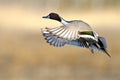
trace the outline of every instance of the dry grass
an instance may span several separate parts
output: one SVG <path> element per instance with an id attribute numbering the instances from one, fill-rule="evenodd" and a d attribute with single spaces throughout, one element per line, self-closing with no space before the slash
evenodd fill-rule
<path id="1" fill-rule="evenodd" d="M 27 9 L 23 7 L 18 5 L 16 6 L 17 5 L 10 6 L 6 6 L 0 5 L 0 25 L 2 25 L 4 27 L 16 29 L 16 28 L 21 29 L 26 29 L 33 30 L 33 29 L 37 30 L 43 27 L 52 27 L 57 25 L 58 26 L 61 24 L 59 23 L 54 21 L 44 19 L 41 17 L 47 15 L 51 12 L 55 12 L 58 13 L 64 18 L 67 20 L 75 19 L 82 20 L 88 23 L 94 27 L 97 27 L 98 25 L 102 27 L 107 26 L 109 27 L 110 24 L 110 26 L 117 25 L 118 28 L 120 24 L 120 17 L 119 13 L 120 15 L 120 10 L 112 8 L 112 9 L 101 10 L 91 11 L 73 11 L 69 10 L 65 11 L 61 11 L 59 10 L 57 11 L 53 9 L 54 10 L 46 10 L 45 12 L 44 7 L 42 10 L 42 8 L 38 10 L 28 9 L 27 7 Z M 49 26 L 45 25 L 48 24 L 49 24 Z M 51 21 L 51 23 L 49 22 Z"/>
<path id="2" fill-rule="evenodd" d="M 100 29 L 96 29 L 96 31 L 105 36 L 107 39 L 109 47 L 109 53 L 111 54 L 112 58 L 107 57 L 105 54 L 102 54 L 98 52 L 94 53 L 96 54 L 91 54 L 90 50 L 67 46 L 60 48 L 56 48 L 51 46 L 47 44 L 46 43 L 44 39 L 41 35 L 39 31 L 39 33 L 35 32 L 23 32 L 22 34 L 14 32 L 1 32 L 1 36 L 0 45 L 1 43 L 0 50 L 0 79 L 3 80 L 81 80 L 79 79 L 86 80 L 119 80 L 120 78 L 120 74 L 119 70 L 120 64 L 118 61 L 120 60 L 119 54 L 120 50 L 119 48 L 120 46 L 119 37 L 117 37 L 117 34 L 120 34 L 119 30 L 107 29 L 103 29 L 105 30 L 98 28 Z"/>
<path id="3" fill-rule="evenodd" d="M 94 30 L 96 30 L 102 36 L 106 37 L 106 38 L 108 42 L 108 50 L 112 57 L 110 58 L 106 55 L 99 52 L 94 53 L 96 54 L 91 54 L 90 50 L 84 49 L 83 49 L 71 46 L 65 46 L 61 48 L 57 48 L 49 45 L 45 41 L 41 33 L 40 32 L 40 28 L 45 26 L 46 27 L 50 27 L 55 26 L 60 24 L 54 21 L 53 23 L 48 20 L 44 20 L 40 17 L 47 14 L 52 11 L 46 11 L 40 10 L 40 12 L 33 11 L 31 10 L 27 10 L 20 7 L 16 7 L 12 6 L 14 7 L 3 7 L 5 8 L 0 7 L 1 10 L 0 15 L 0 47 L 0 80 L 81 80 L 119 80 L 120 78 L 120 74 L 119 70 L 120 66 L 119 59 L 120 61 L 120 40 L 119 33 L 120 35 L 119 26 L 120 17 L 119 15 L 120 11 L 118 10 L 99 11 L 83 12 L 68 12 L 70 11 L 62 12 L 57 12 L 59 13 L 64 17 L 69 20 L 70 19 L 80 19 L 80 18 L 88 23 L 93 26 Z M 95 26 L 99 26 L 100 27 L 95 27 Z"/>

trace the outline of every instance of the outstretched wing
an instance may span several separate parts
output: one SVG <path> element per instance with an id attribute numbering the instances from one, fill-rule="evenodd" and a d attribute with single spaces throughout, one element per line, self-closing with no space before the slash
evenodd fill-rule
<path id="1" fill-rule="evenodd" d="M 63 39 L 51 34 L 48 32 L 43 31 L 43 34 L 47 42 L 52 45 L 58 47 L 64 46 L 68 41 Z"/>
<path id="2" fill-rule="evenodd" d="M 42 30 L 44 36 L 47 42 L 52 45 L 57 47 L 61 47 L 65 45 L 65 44 L 70 45 L 72 45 L 80 47 L 87 47 L 87 43 L 83 40 L 82 39 L 70 40 L 65 39 L 52 34 L 51 33 L 46 30 L 48 29 L 43 29 L 45 30 Z"/>
<path id="3" fill-rule="evenodd" d="M 70 40 L 74 40 L 79 38 L 78 33 L 78 31 L 70 28 L 68 27 L 61 26 L 59 27 L 51 28 L 47 28 L 47 32 L 48 32 L 53 35 L 56 36 L 57 36 L 64 39 Z"/>
<path id="4" fill-rule="evenodd" d="M 79 37 L 83 37 L 84 36 L 80 36 L 80 32 L 85 31 L 92 31 L 91 27 L 87 24 L 83 22 L 79 21 L 74 21 L 70 23 L 69 24 L 58 27 L 52 28 L 46 28 L 46 32 L 48 32 L 52 35 L 65 39 L 70 40 L 75 40 L 81 38 Z M 87 35 L 88 35 L 88 34 L 87 33 Z"/>

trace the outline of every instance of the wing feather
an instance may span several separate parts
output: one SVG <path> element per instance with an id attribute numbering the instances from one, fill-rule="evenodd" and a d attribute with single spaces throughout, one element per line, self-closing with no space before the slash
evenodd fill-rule
<path id="1" fill-rule="evenodd" d="M 70 45 L 81 47 L 83 47 L 84 49 L 84 47 L 88 48 L 88 45 L 87 44 L 84 40 L 80 39 L 76 39 L 78 40 L 73 40 L 68 42 L 67 44 Z"/>
<path id="2" fill-rule="evenodd" d="M 48 30 L 44 30 L 43 33 L 43 34 L 45 38 L 49 44 L 57 47 L 61 47 L 65 45 L 65 44 L 70 45 L 72 45 L 82 47 L 86 47 L 87 46 L 86 42 L 80 39 L 74 40 L 70 40 L 63 38 L 59 37 L 48 32 Z M 72 33 L 74 32 L 70 31 L 66 33 L 70 33 L 72 36 L 73 34 Z M 66 36 L 66 35 L 70 37 L 68 34 L 64 35 Z"/>
<path id="3" fill-rule="evenodd" d="M 92 31 L 92 28 L 86 23 L 80 20 L 73 20 L 72 22 L 71 20 L 69 24 L 68 24 L 53 28 L 46 28 L 48 32 L 52 34 L 53 35 L 63 38 L 69 40 L 75 40 L 80 38 L 82 36 L 78 36 L 81 34 L 78 34 L 79 32 L 84 31 Z"/>
<path id="4" fill-rule="evenodd" d="M 88 30 L 92 30 L 90 26 L 87 24 L 81 21 L 74 21 L 69 24 L 65 25 L 63 25 L 58 27 L 52 28 L 46 28 L 43 30 L 42 31 L 45 37 L 45 38 L 49 44 L 50 42 L 51 45 L 58 46 L 63 46 L 68 43 L 71 42 L 71 44 L 74 44 L 75 42 L 75 45 L 84 46 L 86 45 L 86 43 L 80 40 L 80 41 L 77 40 L 80 39 L 79 32 L 79 31 Z"/>

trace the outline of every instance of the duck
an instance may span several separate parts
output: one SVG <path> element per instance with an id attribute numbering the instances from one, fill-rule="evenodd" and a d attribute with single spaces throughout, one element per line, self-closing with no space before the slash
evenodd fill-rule
<path id="1" fill-rule="evenodd" d="M 110 58 L 111 56 L 107 51 L 107 42 L 105 38 L 100 36 L 92 29 L 90 25 L 85 22 L 81 20 L 72 20 L 68 21 L 62 18 L 59 14 L 53 12 L 51 13 L 50 13 L 46 16 L 41 17 L 43 18 L 59 21 L 61 24 L 62 22 L 62 25 L 57 27 L 49 28 L 47 27 L 42 29 L 42 33 L 45 38 L 45 39 L 47 42 L 48 43 L 51 45 L 55 46 L 56 47 L 61 47 L 67 45 L 75 46 L 83 48 L 87 48 L 88 49 L 93 53 L 96 51 L 100 51 L 107 54 Z"/>

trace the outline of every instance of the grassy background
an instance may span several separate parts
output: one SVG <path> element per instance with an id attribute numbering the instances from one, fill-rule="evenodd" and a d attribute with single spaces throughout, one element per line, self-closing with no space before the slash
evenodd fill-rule
<path id="1" fill-rule="evenodd" d="M 46 0 L 41 1 L 35 0 L 25 0 L 25 2 L 21 0 L 14 0 L 10 1 L 4 0 L 5 1 L 0 0 L 1 3 L 0 8 L 0 80 L 81 80 L 119 80 L 120 78 L 120 74 L 119 70 L 120 66 L 119 59 L 120 61 L 120 36 L 119 38 L 120 31 L 120 27 L 119 29 L 120 23 L 120 12 L 118 4 L 119 0 L 112 0 L 117 2 L 110 3 L 113 1 L 111 0 L 106 0 L 107 2 L 102 2 L 107 5 L 99 5 L 101 6 L 96 8 L 92 7 L 95 6 L 99 3 L 94 3 L 94 4 L 86 0 L 87 1 L 85 5 L 81 6 L 78 4 L 74 4 L 72 8 L 65 5 L 72 2 L 65 0 L 67 2 L 66 3 L 62 0 L 63 2 L 58 2 L 59 6 L 56 5 L 57 8 L 53 8 L 51 4 L 47 4 L 52 1 Z M 55 21 L 43 19 L 41 17 L 51 12 L 55 12 L 59 13 L 62 17 L 68 20 L 70 20 L 79 19 L 84 21 L 91 25 L 94 30 L 99 34 L 107 39 L 108 45 L 108 51 L 111 55 L 112 57 L 110 58 L 106 55 L 100 52 L 95 52 L 93 55 L 88 49 L 84 49 L 76 47 L 70 46 L 66 46 L 59 48 L 54 47 L 47 44 L 42 35 L 40 29 L 46 27 L 53 27 L 61 25 L 60 23 Z M 58 3 L 53 0 L 51 0 L 55 3 Z M 63 5 L 65 7 L 60 7 Z M 86 5 L 87 7 L 83 7 Z M 107 4 L 108 1 L 109 4 Z M 95 1 L 97 0 L 92 0 Z M 49 1 L 47 2 L 44 1 Z"/>

